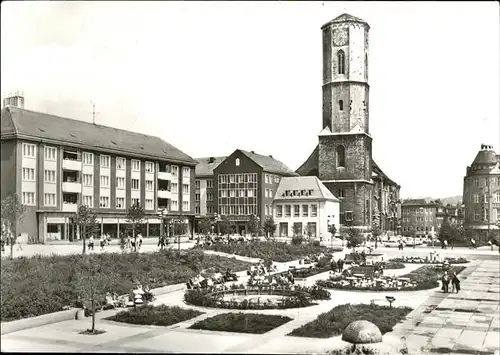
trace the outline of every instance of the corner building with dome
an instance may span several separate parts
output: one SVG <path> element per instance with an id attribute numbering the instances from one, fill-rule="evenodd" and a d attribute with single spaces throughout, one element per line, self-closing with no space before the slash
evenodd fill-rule
<path id="1" fill-rule="evenodd" d="M 323 50 L 323 79 L 322 92 L 323 98 L 322 123 L 318 145 L 309 157 L 296 171 L 300 176 L 317 176 L 322 182 L 340 201 L 340 225 L 348 225 L 358 227 L 368 231 L 377 225 L 383 231 L 400 232 L 400 186 L 386 175 L 374 161 L 372 157 L 372 137 L 369 130 L 369 85 L 368 81 L 369 61 L 369 24 L 363 20 L 347 14 L 343 14 L 322 26 Z"/>

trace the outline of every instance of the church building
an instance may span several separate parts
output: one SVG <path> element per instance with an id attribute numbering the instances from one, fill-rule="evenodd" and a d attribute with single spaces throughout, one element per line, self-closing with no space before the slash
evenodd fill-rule
<path id="1" fill-rule="evenodd" d="M 378 226 L 382 231 L 399 232 L 400 202 L 399 196 L 400 186 L 386 175 L 374 161 L 372 157 L 372 139 L 369 128 L 369 85 L 368 80 L 369 32 L 370 26 L 364 21 L 348 14 L 343 14 L 322 26 L 323 48 L 323 113 L 321 130 L 318 145 L 309 157 L 296 171 L 300 176 L 317 176 L 332 193 L 340 199 L 340 224 L 359 227 L 367 231 Z"/>

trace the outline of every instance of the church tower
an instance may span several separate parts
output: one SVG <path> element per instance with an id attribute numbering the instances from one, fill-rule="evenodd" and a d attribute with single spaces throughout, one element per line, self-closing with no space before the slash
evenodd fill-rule
<path id="1" fill-rule="evenodd" d="M 370 228 L 372 220 L 372 200 L 373 196 L 372 167 L 372 138 L 369 133 L 369 95 L 368 72 L 368 39 L 369 25 L 364 21 L 348 14 L 343 14 L 322 26 L 323 50 L 323 109 L 322 130 L 319 135 L 318 176 L 334 195 L 341 199 L 341 224 Z"/>

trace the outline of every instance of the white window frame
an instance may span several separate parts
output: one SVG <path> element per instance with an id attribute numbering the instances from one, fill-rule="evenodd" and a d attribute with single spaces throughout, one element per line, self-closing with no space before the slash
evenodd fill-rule
<path id="1" fill-rule="evenodd" d="M 140 190 L 140 179 L 134 178 L 132 178 L 131 181 L 131 190 L 137 191 Z M 134 181 L 137 181 L 137 187 L 134 187 Z"/>
<path id="2" fill-rule="evenodd" d="M 44 183 L 50 183 L 55 184 L 56 182 L 56 171 L 54 170 L 49 169 L 45 169 L 44 172 Z M 48 178 L 49 176 L 49 180 Z M 51 174 L 52 173 L 54 174 Z M 54 179 L 51 179 L 52 178 Z"/>
<path id="3" fill-rule="evenodd" d="M 116 180 L 116 189 L 123 190 L 126 188 L 126 182 L 125 177 L 117 177 Z M 119 184 L 118 181 L 123 181 L 123 184 Z"/>
<path id="4" fill-rule="evenodd" d="M 200 189 L 201 182 L 199 181 L 201 180 L 195 180 L 195 187 L 196 189 Z"/>
<path id="5" fill-rule="evenodd" d="M 89 152 L 83 152 L 83 163 L 84 165 L 93 166 L 94 161 L 93 156 L 94 158 L 94 154 Z"/>
<path id="6" fill-rule="evenodd" d="M 214 180 L 210 179 L 208 180 L 207 181 L 207 188 L 214 188 Z"/>
<path id="7" fill-rule="evenodd" d="M 93 174 L 83 174 L 83 186 L 90 186 L 90 187 L 94 185 L 93 178 Z M 87 183 L 87 180 L 90 180 L 90 183 Z M 90 177 L 90 179 L 87 179 L 87 177 Z"/>
<path id="8" fill-rule="evenodd" d="M 36 181 L 35 170 L 34 168 L 23 167 L 22 176 L 23 181 Z"/>
<path id="9" fill-rule="evenodd" d="M 154 167 L 154 163 L 150 161 L 146 161 L 145 164 L 145 171 L 148 173 L 153 173 L 155 172 Z"/>
<path id="10" fill-rule="evenodd" d="M 154 181 L 152 180 L 146 180 L 145 183 L 145 187 L 146 191 L 154 191 Z M 148 186 L 149 185 L 151 186 Z"/>
<path id="11" fill-rule="evenodd" d="M 110 179 L 108 175 L 100 175 L 100 183 L 99 187 L 104 188 L 109 188 L 110 186 Z M 103 181 L 106 182 L 108 183 L 106 184 L 104 184 Z"/>
<path id="12" fill-rule="evenodd" d="M 131 170 L 134 171 L 140 171 L 140 160 L 134 159 L 132 159 L 131 162 L 131 167 L 132 165 Z"/>
<path id="13" fill-rule="evenodd" d="M 190 210 L 190 206 L 189 201 L 182 201 L 182 205 L 183 211 L 188 211 Z"/>
<path id="14" fill-rule="evenodd" d="M 189 167 L 183 167 L 183 178 L 188 177 L 190 177 L 190 174 L 191 172 Z"/>
<path id="15" fill-rule="evenodd" d="M 109 168 L 110 166 L 110 161 L 111 157 L 108 155 L 100 155 L 100 166 L 104 168 Z"/>
<path id="16" fill-rule="evenodd" d="M 134 206 L 137 202 L 137 204 L 141 205 L 141 199 L 139 198 L 131 198 L 131 206 Z"/>
<path id="17" fill-rule="evenodd" d="M 146 199 L 145 202 L 145 209 L 148 210 L 153 210 L 154 208 L 154 204 L 153 199 Z"/>
<path id="18" fill-rule="evenodd" d="M 183 193 L 184 195 L 188 195 L 190 193 L 189 184 L 183 184 Z"/>
<path id="19" fill-rule="evenodd" d="M 179 171 L 179 167 L 176 165 L 172 165 L 171 168 L 171 172 L 172 176 L 178 176 Z"/>
<path id="20" fill-rule="evenodd" d="M 125 197 L 116 197 L 115 206 L 118 209 L 124 209 L 126 208 Z M 118 202 L 122 202 L 121 204 Z"/>
<path id="21" fill-rule="evenodd" d="M 93 208 L 93 204 L 94 196 L 90 195 L 83 195 L 82 198 L 83 205 L 85 205 L 89 207 L 89 208 Z M 87 199 L 90 201 L 90 204 L 87 204 L 85 203 Z"/>
<path id="22" fill-rule="evenodd" d="M 44 148 L 44 156 L 46 161 L 56 161 L 57 153 L 57 149 L 56 147 L 46 146 Z"/>
<path id="23" fill-rule="evenodd" d="M 35 144 L 27 143 L 22 143 L 23 151 L 23 157 L 28 158 L 36 158 L 36 146 Z"/>
<path id="24" fill-rule="evenodd" d="M 179 192 L 179 188 L 178 183 L 171 183 L 171 193 L 176 194 L 180 193 Z"/>
<path id="25" fill-rule="evenodd" d="M 110 200 L 109 196 L 100 196 L 99 201 L 99 207 L 102 208 L 109 208 L 110 206 Z M 103 201 L 107 202 L 108 203 L 103 203 Z"/>
<path id="26" fill-rule="evenodd" d="M 116 169 L 119 170 L 125 170 L 126 168 L 126 158 L 122 157 L 116 157 Z"/>
<path id="27" fill-rule="evenodd" d="M 56 194 L 54 193 L 44 193 L 44 205 L 47 206 L 56 206 Z"/>
<path id="28" fill-rule="evenodd" d="M 36 205 L 35 200 L 35 193 L 33 192 L 23 192 L 23 204 L 28 206 L 32 206 Z M 30 198 L 31 197 L 33 198 Z"/>

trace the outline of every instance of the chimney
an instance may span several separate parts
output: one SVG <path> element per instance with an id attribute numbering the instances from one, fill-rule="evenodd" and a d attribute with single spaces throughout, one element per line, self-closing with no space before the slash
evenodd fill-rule
<path id="1" fill-rule="evenodd" d="M 210 164 L 215 162 L 215 158 L 214 157 L 210 157 L 208 160 L 209 165 Z"/>
<path id="2" fill-rule="evenodd" d="M 271 155 L 268 156 L 271 158 L 273 158 L 273 156 Z"/>
<path id="3" fill-rule="evenodd" d="M 8 106 L 12 106 L 20 108 L 24 108 L 24 94 L 20 91 L 16 91 L 18 92 L 10 93 L 8 94 L 4 97 L 3 102 L 4 107 Z"/>
<path id="4" fill-rule="evenodd" d="M 251 153 L 254 154 L 255 154 L 255 151 L 252 150 Z"/>

